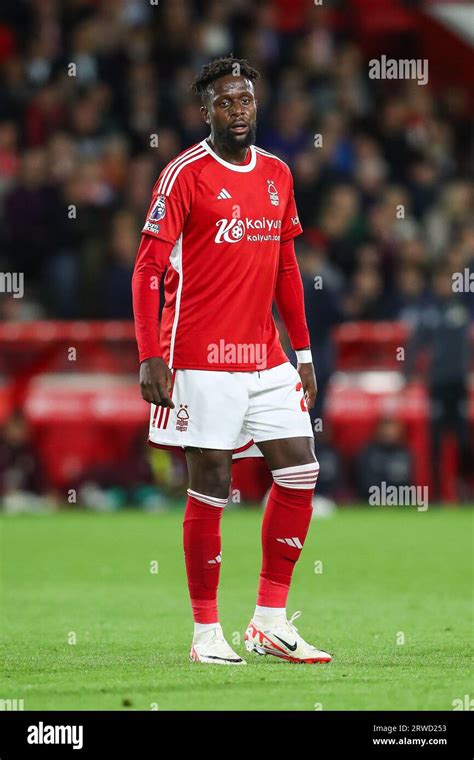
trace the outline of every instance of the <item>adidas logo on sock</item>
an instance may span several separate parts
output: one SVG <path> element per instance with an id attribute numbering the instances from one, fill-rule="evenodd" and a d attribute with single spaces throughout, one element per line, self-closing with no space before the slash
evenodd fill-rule
<path id="1" fill-rule="evenodd" d="M 278 538 L 276 539 L 278 542 L 285 543 L 290 546 L 301 549 L 302 545 L 298 537 L 294 537 L 292 538 Z"/>
<path id="2" fill-rule="evenodd" d="M 214 559 L 208 560 L 208 564 L 217 564 L 221 563 L 222 556 L 220 555 L 222 554 L 218 554 Z"/>
<path id="3" fill-rule="evenodd" d="M 232 197 L 230 193 L 224 188 L 223 187 L 217 196 L 217 199 L 229 199 Z"/>

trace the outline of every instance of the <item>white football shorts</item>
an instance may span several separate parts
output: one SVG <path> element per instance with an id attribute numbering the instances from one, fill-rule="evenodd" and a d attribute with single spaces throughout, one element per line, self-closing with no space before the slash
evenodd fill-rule
<path id="1" fill-rule="evenodd" d="M 150 425 L 148 443 L 161 448 L 182 448 L 189 446 L 233 451 L 233 459 L 262 455 L 255 443 L 269 440 L 293 437 L 314 437 L 309 414 L 305 404 L 301 379 L 297 371 L 289 361 L 272 368 L 249 372 L 231 372 L 211 370 L 172 369 L 173 381 L 171 397 L 175 405 L 174 409 L 151 405 Z"/>

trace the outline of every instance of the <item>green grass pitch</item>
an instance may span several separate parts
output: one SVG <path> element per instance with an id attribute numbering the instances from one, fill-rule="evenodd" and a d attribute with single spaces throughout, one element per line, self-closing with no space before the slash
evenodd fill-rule
<path id="1" fill-rule="evenodd" d="M 2 517 L 2 596 L 5 665 L 1 699 L 24 699 L 24 709 L 193 710 L 452 710 L 452 701 L 472 692 L 469 673 L 472 633 L 472 513 L 466 510 L 430 510 L 421 513 L 409 507 L 342 509 L 332 517 L 313 521 L 303 554 L 296 568 L 287 611 L 303 610 L 297 625 L 303 637 L 334 654 L 331 665 L 296 665 L 244 652 L 243 633 L 254 606 L 260 559 L 260 510 L 229 510 L 223 518 L 223 559 L 219 600 L 224 633 L 249 664 L 245 667 L 199 665 L 188 661 L 192 629 L 181 544 L 182 509 L 156 514 L 128 511 L 116 514 L 92 514 L 78 511 L 41 516 Z"/>

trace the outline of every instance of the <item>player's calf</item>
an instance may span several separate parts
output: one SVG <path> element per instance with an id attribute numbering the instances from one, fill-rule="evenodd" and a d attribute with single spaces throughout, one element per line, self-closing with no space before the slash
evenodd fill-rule
<path id="1" fill-rule="evenodd" d="M 209 664 L 245 664 L 245 661 L 234 652 L 224 638 L 218 618 L 217 596 L 222 556 L 220 522 L 227 499 L 207 495 L 188 489 L 188 498 L 183 523 L 183 538 L 188 585 L 194 620 L 194 635 L 190 653 L 191 661 Z"/>
<path id="2" fill-rule="evenodd" d="M 312 498 L 319 471 L 319 464 L 317 460 L 306 464 L 272 470 L 274 482 L 271 488 L 262 524 L 262 550 L 263 554 L 257 601 L 258 606 L 270 608 L 285 608 L 294 568 L 300 556 L 308 531 L 312 515 Z"/>
<path id="3" fill-rule="evenodd" d="M 319 463 L 315 460 L 306 464 L 272 470 L 274 482 L 269 497 L 262 526 L 262 542 L 263 556 L 256 610 L 246 630 L 244 639 L 246 650 L 263 655 L 272 655 L 291 662 L 317 663 L 331 661 L 331 655 L 307 643 L 298 633 L 292 622 L 301 614 L 296 612 L 288 622 L 286 615 L 286 603 L 294 568 L 300 556 L 307 534 L 312 515 L 312 498 L 319 471 Z"/>

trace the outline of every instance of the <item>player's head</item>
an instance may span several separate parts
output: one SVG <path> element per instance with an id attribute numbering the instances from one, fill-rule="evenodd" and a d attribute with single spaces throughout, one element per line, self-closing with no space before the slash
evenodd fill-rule
<path id="1" fill-rule="evenodd" d="M 229 150 L 233 151 L 249 146 L 255 142 L 256 128 L 256 103 L 254 91 L 254 83 L 260 74 L 245 60 L 229 56 L 216 59 L 204 66 L 192 86 L 193 92 L 201 97 L 201 112 L 206 123 L 210 125 L 212 137 Z"/>

